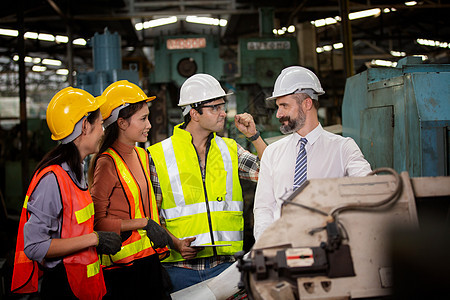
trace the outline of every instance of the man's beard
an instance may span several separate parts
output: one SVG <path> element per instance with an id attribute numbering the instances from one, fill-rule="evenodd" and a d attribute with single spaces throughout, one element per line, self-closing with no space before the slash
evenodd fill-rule
<path id="1" fill-rule="evenodd" d="M 299 111 L 299 115 L 296 119 L 292 119 L 288 116 L 283 117 L 279 119 L 280 123 L 287 121 L 289 123 L 285 125 L 281 125 L 280 128 L 281 133 L 285 134 L 289 134 L 297 131 L 301 129 L 305 124 L 306 119 L 306 115 L 301 111 Z"/>

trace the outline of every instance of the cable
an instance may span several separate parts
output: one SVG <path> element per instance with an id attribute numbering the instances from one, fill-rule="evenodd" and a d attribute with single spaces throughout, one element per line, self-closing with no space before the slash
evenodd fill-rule
<path id="1" fill-rule="evenodd" d="M 402 180 L 398 173 L 394 169 L 388 168 L 380 168 L 375 170 L 368 174 L 367 176 L 377 174 L 383 172 L 387 172 L 392 174 L 395 178 L 396 186 L 394 192 L 385 199 L 381 201 L 373 203 L 355 203 L 343 204 L 332 209 L 329 214 L 331 216 L 335 219 L 337 219 L 338 214 L 348 210 L 374 210 L 380 207 L 384 206 L 388 204 L 394 204 L 398 199 L 402 190 Z"/>

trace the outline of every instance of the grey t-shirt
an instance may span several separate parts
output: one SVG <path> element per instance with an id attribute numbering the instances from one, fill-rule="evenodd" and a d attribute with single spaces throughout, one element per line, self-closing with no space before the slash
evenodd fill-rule
<path id="1" fill-rule="evenodd" d="M 62 210 L 62 205 L 59 188 L 56 177 L 54 173 L 48 173 L 43 176 L 28 200 L 27 209 L 31 216 L 24 226 L 24 252 L 28 258 L 38 262 L 46 268 L 53 268 L 63 260 L 61 258 L 49 259 L 43 259 L 50 248 L 51 239 L 56 238 L 60 238 L 61 234 Z M 61 166 L 70 176 L 77 186 L 83 189 L 87 189 L 87 184 L 83 174 L 82 182 L 78 182 L 74 173 L 69 167 L 67 163 L 63 163 Z"/>

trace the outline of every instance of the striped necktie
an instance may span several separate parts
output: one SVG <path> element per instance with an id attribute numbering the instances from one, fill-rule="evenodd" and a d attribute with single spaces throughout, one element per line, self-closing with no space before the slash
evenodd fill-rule
<path id="1" fill-rule="evenodd" d="M 305 146 L 307 142 L 308 142 L 306 138 L 301 138 L 299 142 L 300 143 L 300 147 L 296 160 L 294 178 L 294 183 L 293 188 L 294 192 L 305 180 L 306 182 L 307 174 L 307 158 Z"/>

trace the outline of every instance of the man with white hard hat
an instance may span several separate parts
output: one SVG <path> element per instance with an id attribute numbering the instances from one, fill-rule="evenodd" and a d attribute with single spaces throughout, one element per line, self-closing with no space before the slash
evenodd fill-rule
<path id="1" fill-rule="evenodd" d="M 316 75 L 308 69 L 298 66 L 292 66 L 282 70 L 275 83 L 273 94 L 266 100 L 275 100 L 278 108 L 276 116 L 281 123 L 280 130 L 283 134 L 292 134 L 268 146 L 261 161 L 260 174 L 255 194 L 254 211 L 254 235 L 257 240 L 265 229 L 275 221 L 280 218 L 282 201 L 280 200 L 288 191 L 292 191 L 300 187 L 307 179 L 318 178 L 331 178 L 349 176 L 365 176 L 371 172 L 370 164 L 365 160 L 361 151 L 353 139 L 330 133 L 324 130 L 318 120 L 319 96 L 325 94 Z"/>
<path id="2" fill-rule="evenodd" d="M 257 182 L 259 170 L 259 158 L 244 149 L 232 139 L 220 137 L 215 133 L 222 131 L 226 122 L 225 99 L 231 93 L 226 93 L 215 78 L 207 74 L 196 74 L 187 79 L 181 87 L 179 105 L 182 109 L 185 122 L 176 126 L 171 137 L 148 148 L 149 154 L 156 171 L 152 179 L 156 199 L 161 209 L 160 216 L 167 229 L 172 236 L 174 244 L 171 254 L 163 263 L 171 278 L 174 292 L 215 276 L 219 274 L 234 262 L 233 254 L 243 249 L 244 222 L 243 215 L 243 199 L 240 178 Z M 235 126 L 254 144 L 260 158 L 266 146 L 256 128 L 252 116 L 245 113 L 235 116 Z"/>

